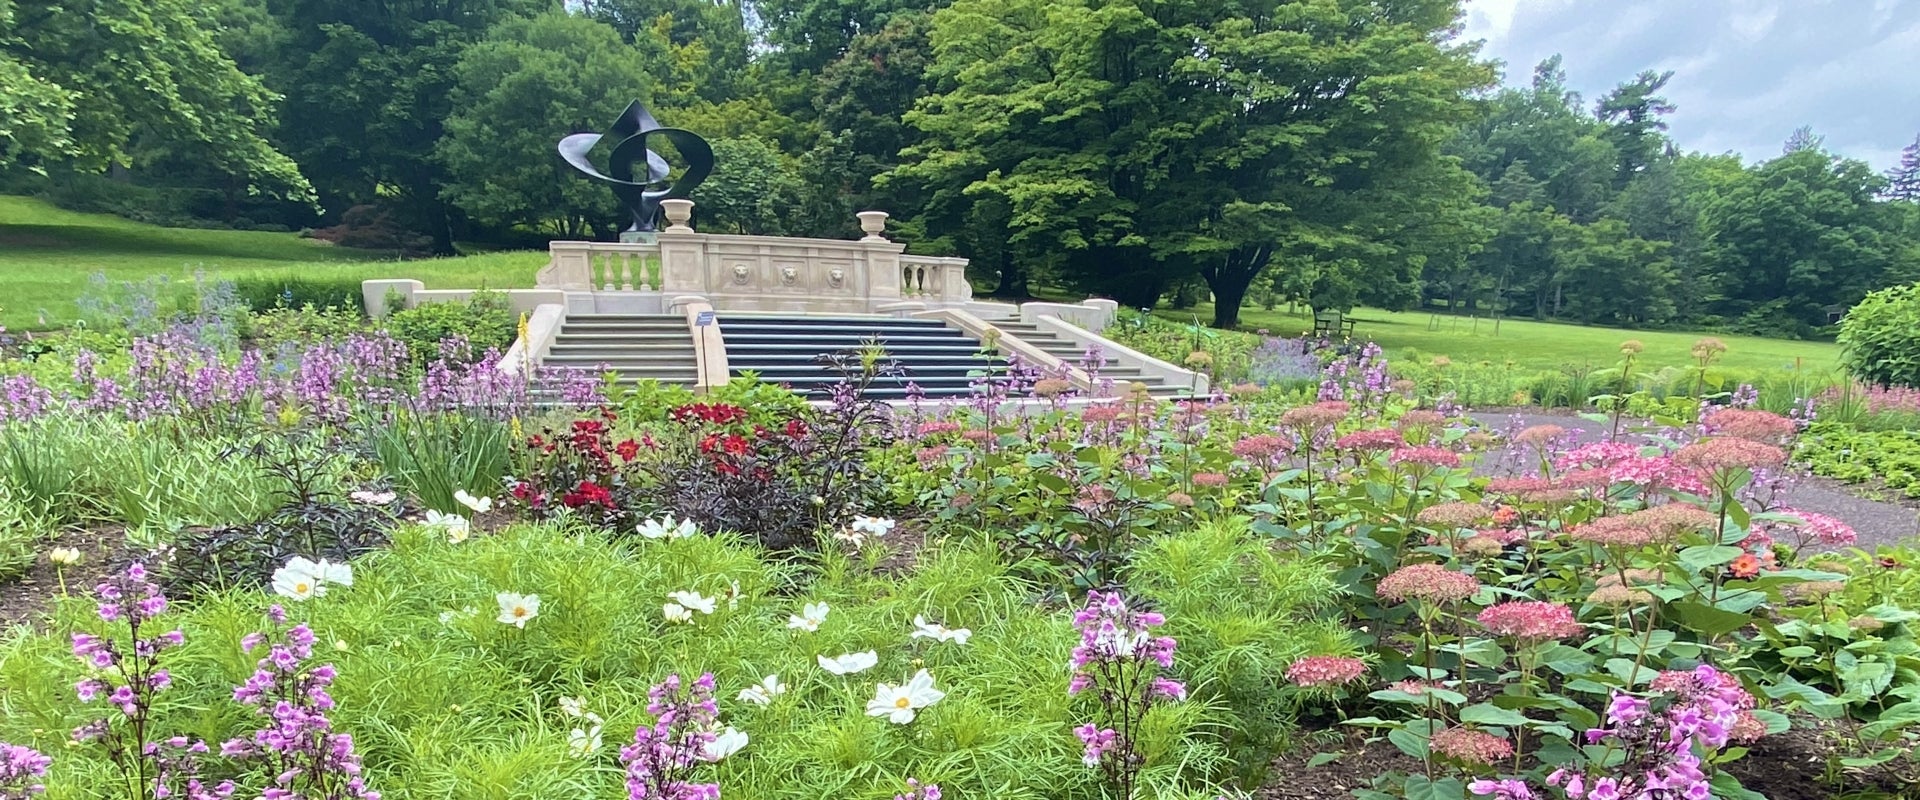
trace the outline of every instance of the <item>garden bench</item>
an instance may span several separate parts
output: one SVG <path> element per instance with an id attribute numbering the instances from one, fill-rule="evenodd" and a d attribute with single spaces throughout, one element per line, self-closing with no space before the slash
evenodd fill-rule
<path id="1" fill-rule="evenodd" d="M 1314 336 L 1331 337 L 1349 337 L 1353 335 L 1357 320 L 1345 318 L 1342 312 L 1321 312 L 1314 315 L 1314 325 L 1313 332 Z"/>

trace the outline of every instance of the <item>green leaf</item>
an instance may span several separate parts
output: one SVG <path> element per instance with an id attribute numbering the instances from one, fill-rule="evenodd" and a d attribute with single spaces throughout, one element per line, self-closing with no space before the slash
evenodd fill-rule
<path id="1" fill-rule="evenodd" d="M 1524 726 L 1529 720 L 1520 712 L 1501 708 L 1490 703 L 1480 703 L 1460 709 L 1459 719 L 1464 723 L 1503 727 L 1515 727 Z"/>
<path id="2" fill-rule="evenodd" d="M 1737 778 L 1727 772 L 1718 772 L 1709 781 L 1712 791 L 1712 796 L 1718 800 L 1769 800 L 1765 795 L 1749 790 L 1742 786 Z"/>
<path id="3" fill-rule="evenodd" d="M 1427 739 L 1405 729 L 1396 729 L 1388 732 L 1388 740 L 1405 754 L 1416 759 L 1424 759 L 1428 757 Z"/>
<path id="4" fill-rule="evenodd" d="M 1816 654 L 1816 650 L 1809 646 L 1800 645 L 1784 648 L 1778 651 L 1778 655 L 1784 658 L 1805 658 L 1810 657 Z"/>
<path id="5" fill-rule="evenodd" d="M 1674 602 L 1671 607 L 1682 623 L 1691 629 L 1712 636 L 1721 635 L 1735 631 L 1747 626 L 1752 621 L 1748 615 L 1720 609 L 1693 601 Z"/>
<path id="6" fill-rule="evenodd" d="M 1730 545 L 1697 545 L 1684 548 L 1677 555 L 1679 562 L 1694 572 L 1706 572 L 1733 561 L 1742 554 L 1741 548 Z"/>
<path id="7" fill-rule="evenodd" d="M 1404 786 L 1405 797 L 1409 800 L 1466 800 L 1465 784 L 1459 779 L 1450 777 L 1431 781 L 1423 775 L 1409 775 Z"/>
<path id="8" fill-rule="evenodd" d="M 1338 752 L 1321 752 L 1312 756 L 1304 767 L 1309 770 L 1333 762 L 1339 758 L 1342 754 Z"/>

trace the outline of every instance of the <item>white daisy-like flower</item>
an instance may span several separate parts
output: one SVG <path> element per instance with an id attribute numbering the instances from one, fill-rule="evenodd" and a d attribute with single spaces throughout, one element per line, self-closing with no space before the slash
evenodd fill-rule
<path id="1" fill-rule="evenodd" d="M 907 724 L 914 720 L 918 710 L 936 704 L 945 696 L 944 692 L 934 688 L 932 675 L 922 668 L 906 683 L 898 686 L 885 683 L 877 684 L 876 695 L 867 705 L 867 715 L 872 716 L 883 716 L 895 724 Z"/>
<path id="2" fill-rule="evenodd" d="M 586 758 L 599 752 L 603 746 L 601 725 L 596 724 L 584 729 L 580 728 L 573 728 L 569 733 L 568 752 L 570 757 L 577 758 Z"/>
<path id="3" fill-rule="evenodd" d="M 333 563 L 324 558 L 313 564 L 314 573 L 323 583 L 336 584 L 349 587 L 353 586 L 353 577 L 350 565 L 342 563 Z"/>
<path id="4" fill-rule="evenodd" d="M 500 609 L 498 621 L 504 624 L 510 624 L 523 629 L 527 622 L 539 615 L 540 599 L 537 595 L 521 595 L 517 593 L 502 591 L 495 595 Z"/>
<path id="5" fill-rule="evenodd" d="M 824 602 L 804 604 L 800 615 L 791 615 L 787 626 L 792 629 L 814 632 L 823 624 L 829 614 L 830 608 L 828 604 Z"/>
<path id="6" fill-rule="evenodd" d="M 715 735 L 714 739 L 702 747 L 701 759 L 710 762 L 718 762 L 737 752 L 749 743 L 748 735 L 732 726 L 727 726 L 723 731 Z"/>
<path id="7" fill-rule="evenodd" d="M 325 587 L 317 572 L 317 564 L 304 558 L 296 557 L 285 566 L 275 571 L 271 577 L 271 587 L 275 593 L 295 601 L 303 601 L 325 594 Z"/>
<path id="8" fill-rule="evenodd" d="M 950 628 L 938 623 L 930 623 L 921 615 L 916 615 L 913 621 L 915 628 L 909 638 L 928 638 L 943 642 L 953 642 L 962 645 L 966 644 L 971 635 L 971 630 L 964 628 Z"/>
<path id="9" fill-rule="evenodd" d="M 466 518 L 457 514 L 446 514 L 433 510 L 426 510 L 424 518 L 424 526 L 443 531 L 451 544 L 459 544 L 467 540 L 471 533 L 471 524 Z"/>
<path id="10" fill-rule="evenodd" d="M 760 683 L 742 690 L 738 696 L 738 700 L 761 706 L 769 706 L 774 699 L 787 691 L 787 685 L 781 682 L 776 674 L 766 676 Z"/>
<path id="11" fill-rule="evenodd" d="M 664 518 L 657 520 L 645 520 L 638 525 L 637 532 L 645 538 L 656 539 L 681 539 L 693 537 L 699 533 L 698 528 L 692 520 L 676 520 L 672 514 L 667 514 Z"/>
<path id="12" fill-rule="evenodd" d="M 669 623 L 689 623 L 693 621 L 693 615 L 691 611 L 679 603 L 670 602 L 663 605 L 663 616 Z"/>
<path id="13" fill-rule="evenodd" d="M 892 518 L 864 516 L 856 516 L 849 525 L 850 529 L 856 532 L 872 538 L 883 538 L 894 529 L 896 523 Z"/>
<path id="14" fill-rule="evenodd" d="M 875 651 L 870 650 L 857 653 L 844 654 L 835 658 L 830 659 L 823 655 L 817 656 L 817 660 L 822 669 L 837 675 L 845 675 L 858 673 L 874 667 L 877 663 L 877 655 Z"/>
<path id="15" fill-rule="evenodd" d="M 571 717 L 583 717 L 586 713 L 583 701 L 579 698 L 568 696 L 563 696 L 558 699 L 558 704 L 564 713 Z"/>
<path id="16" fill-rule="evenodd" d="M 454 500 L 477 514 L 486 513 L 493 509 L 493 497 L 476 497 L 462 489 L 455 492 Z"/>
<path id="17" fill-rule="evenodd" d="M 704 614 L 711 614 L 717 609 L 717 599 L 709 597 L 690 591 L 678 591 L 669 593 L 668 597 L 673 601 L 691 610 Z"/>

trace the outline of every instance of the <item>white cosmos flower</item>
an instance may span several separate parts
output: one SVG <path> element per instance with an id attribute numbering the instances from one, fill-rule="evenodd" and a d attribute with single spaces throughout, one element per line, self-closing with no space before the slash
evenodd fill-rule
<path id="1" fill-rule="evenodd" d="M 704 614 L 711 614 L 717 609 L 717 600 L 691 591 L 677 591 L 669 593 L 668 597 L 675 602 L 691 610 Z"/>
<path id="2" fill-rule="evenodd" d="M 846 654 L 830 659 L 823 655 L 817 657 L 819 665 L 828 672 L 838 675 L 855 674 L 871 668 L 877 664 L 877 655 L 875 651 L 870 650 L 862 652 Z"/>
<path id="3" fill-rule="evenodd" d="M 581 699 L 569 696 L 563 696 L 558 699 L 558 704 L 564 713 L 571 717 L 581 717 L 585 715 L 584 703 Z"/>
<path id="4" fill-rule="evenodd" d="M 971 635 L 971 630 L 964 628 L 950 628 L 938 623 L 928 623 L 922 615 L 916 615 L 913 621 L 916 629 L 909 638 L 929 638 L 944 642 L 953 642 L 962 645 L 966 644 Z"/>
<path id="5" fill-rule="evenodd" d="M 645 538 L 658 539 L 681 539 L 693 537 L 699 533 L 698 528 L 692 520 L 676 520 L 670 513 L 660 520 L 646 520 L 639 524 L 637 532 Z"/>
<path id="6" fill-rule="evenodd" d="M 602 736 L 602 725 L 595 724 L 585 729 L 577 728 L 572 729 L 569 735 L 568 753 L 572 758 L 585 758 L 595 754 L 601 750 L 603 745 Z"/>
<path id="7" fill-rule="evenodd" d="M 770 705 L 774 698 L 784 694 L 787 690 L 787 685 L 779 681 L 777 674 L 766 676 L 760 683 L 742 690 L 737 698 L 742 701 L 762 706 Z"/>
<path id="8" fill-rule="evenodd" d="M 732 580 L 728 589 L 724 591 L 722 596 L 727 600 L 729 610 L 736 609 L 742 593 L 739 581 Z"/>
<path id="9" fill-rule="evenodd" d="M 352 571 L 350 565 L 342 563 L 333 563 L 325 559 L 321 559 L 313 565 L 314 575 L 323 583 L 328 583 L 351 587 L 353 583 Z"/>
<path id="10" fill-rule="evenodd" d="M 877 684 L 875 697 L 867 705 L 867 715 L 872 716 L 885 716 L 894 724 L 906 724 L 913 721 L 918 710 L 935 704 L 941 700 L 945 693 L 933 687 L 933 677 L 922 668 L 907 683 L 899 686 L 883 683 Z"/>
<path id="11" fill-rule="evenodd" d="M 663 605 L 663 615 L 669 623 L 689 623 L 693 621 L 693 613 L 679 603 L 670 602 Z"/>
<path id="12" fill-rule="evenodd" d="M 826 602 L 805 604 L 800 615 L 791 615 L 788 624 L 788 628 L 812 632 L 817 631 L 827 618 L 830 608 Z"/>
<path id="13" fill-rule="evenodd" d="M 522 595 L 513 592 L 501 591 L 496 596 L 500 610 L 498 621 L 505 624 L 510 624 L 523 629 L 526 623 L 538 615 L 540 606 L 540 598 L 536 595 Z"/>
<path id="14" fill-rule="evenodd" d="M 701 758 L 709 762 L 718 762 L 737 752 L 749 743 L 748 735 L 731 726 L 727 726 L 723 731 L 715 735 L 714 739 L 702 747 Z"/>
<path id="15" fill-rule="evenodd" d="M 317 565 L 307 559 L 295 557 L 287 565 L 275 571 L 271 577 L 271 586 L 274 592 L 291 600 L 302 601 L 323 595 L 326 589 L 317 573 Z"/>
<path id="16" fill-rule="evenodd" d="M 427 510 L 425 514 L 424 523 L 427 527 L 444 531 L 450 543 L 458 544 L 463 542 L 469 538 L 471 530 L 470 522 L 466 518 L 456 514 L 446 514 L 433 510 Z"/>
<path id="17" fill-rule="evenodd" d="M 856 516 L 848 527 L 854 532 L 875 538 L 882 538 L 892 531 L 896 524 L 893 519 L 881 517 Z"/>
<path id="18" fill-rule="evenodd" d="M 475 497 L 462 489 L 455 492 L 454 499 L 461 504 L 477 514 L 490 512 L 493 507 L 493 497 Z"/>

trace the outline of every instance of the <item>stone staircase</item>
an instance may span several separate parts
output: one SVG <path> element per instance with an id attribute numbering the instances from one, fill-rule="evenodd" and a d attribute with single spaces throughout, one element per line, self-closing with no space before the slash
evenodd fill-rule
<path id="1" fill-rule="evenodd" d="M 1077 368 L 1086 369 L 1088 347 L 1049 331 L 1043 331 L 1038 324 L 1007 321 L 992 323 L 995 327 L 1048 353 Z M 1150 395 L 1157 397 L 1183 396 L 1191 393 L 1189 387 L 1166 384 L 1162 378 L 1145 376 L 1139 368 L 1115 363 L 1115 353 L 1106 352 L 1107 363 L 1096 371 L 1095 380 L 1112 380 L 1114 394 L 1124 394 L 1129 383 L 1138 381 L 1148 386 Z"/>
<path id="2" fill-rule="evenodd" d="M 781 384 L 818 398 L 842 377 L 818 359 L 821 355 L 857 350 L 870 341 L 878 342 L 903 372 L 900 376 L 881 376 L 868 390 L 870 398 L 895 400 L 907 398 L 909 382 L 931 400 L 967 396 L 982 369 L 1006 364 L 1002 357 L 982 358 L 978 339 L 939 320 L 849 316 L 762 315 L 733 312 L 716 319 L 725 341 L 728 369 L 733 378 L 752 373 L 765 382 Z M 691 386 L 699 381 L 694 343 L 684 315 L 594 314 L 568 316 L 541 362 L 543 366 L 615 371 L 624 385 L 651 379 L 664 384 Z M 995 321 L 989 324 L 1077 368 L 1087 356 L 1085 346 L 1029 323 Z M 1129 382 L 1144 382 L 1155 397 L 1183 396 L 1190 390 L 1144 374 L 1140 368 L 1110 361 L 1096 376 L 1113 382 L 1114 393 L 1124 393 Z"/>
<path id="3" fill-rule="evenodd" d="M 820 355 L 854 350 L 876 340 L 905 373 L 876 379 L 867 396 L 882 399 L 904 399 L 911 381 L 929 398 L 965 396 L 975 378 L 971 373 L 985 368 L 978 341 L 937 321 L 874 317 L 780 316 L 728 314 L 719 319 L 725 340 L 729 370 L 735 377 L 751 372 L 766 382 L 784 384 L 800 392 L 819 396 L 839 380 L 839 374 L 817 360 Z"/>
<path id="4" fill-rule="evenodd" d="M 685 317 L 680 315 L 597 314 L 568 316 L 542 362 L 542 366 L 616 370 L 620 375 L 620 382 L 630 384 L 649 379 L 665 384 L 692 385 L 697 381 L 695 351 Z"/>

